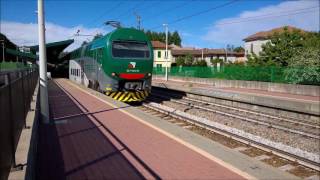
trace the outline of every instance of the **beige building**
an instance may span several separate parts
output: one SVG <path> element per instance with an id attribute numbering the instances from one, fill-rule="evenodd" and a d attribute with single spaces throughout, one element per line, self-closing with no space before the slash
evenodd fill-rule
<path id="1" fill-rule="evenodd" d="M 208 66 L 212 66 L 211 61 L 212 60 L 217 58 L 222 60 L 225 62 L 230 62 L 243 61 L 244 53 L 240 53 L 229 51 L 224 50 L 226 49 L 206 49 L 208 48 L 200 49 L 186 49 L 182 48 L 180 49 L 172 49 L 171 51 L 173 59 L 173 63 L 179 57 L 184 56 L 188 54 L 192 55 L 195 60 L 200 60 L 204 59 L 207 63 Z"/>
<path id="2" fill-rule="evenodd" d="M 159 41 L 152 41 L 152 45 L 154 50 L 154 67 L 160 67 L 158 68 L 165 67 L 171 67 L 172 60 L 172 56 L 171 51 L 172 47 L 170 46 L 168 46 L 168 59 L 166 62 L 165 55 L 166 50 L 165 52 L 166 47 L 165 43 L 163 43 Z"/>
<path id="3" fill-rule="evenodd" d="M 255 53 L 257 56 L 262 50 L 262 45 L 263 45 L 270 41 L 270 37 L 275 33 L 280 33 L 284 32 L 285 28 L 287 27 L 288 31 L 291 32 L 296 30 L 304 32 L 303 30 L 291 26 L 284 26 L 278 28 L 272 29 L 268 31 L 264 31 L 258 32 L 243 39 L 245 41 L 244 45 L 245 53 L 245 57 L 249 54 Z"/>

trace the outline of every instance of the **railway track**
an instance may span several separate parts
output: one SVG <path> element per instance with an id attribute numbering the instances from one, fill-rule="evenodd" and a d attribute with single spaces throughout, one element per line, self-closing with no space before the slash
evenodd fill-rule
<path id="1" fill-rule="evenodd" d="M 153 98 L 158 98 L 158 101 L 165 100 L 169 100 L 175 103 L 185 105 L 191 108 L 195 108 L 211 112 L 230 117 L 244 121 L 251 122 L 255 124 L 258 124 L 273 128 L 279 129 L 288 132 L 293 133 L 312 138 L 319 139 L 320 141 L 320 126 L 316 124 L 313 124 L 309 122 L 299 122 L 298 120 L 294 120 L 265 114 L 258 112 L 241 109 L 209 102 L 205 102 L 198 100 L 186 97 L 178 100 L 173 98 L 178 98 L 173 94 L 168 95 L 166 94 L 157 92 L 156 94 L 152 94 Z"/>
<path id="2" fill-rule="evenodd" d="M 154 102 L 168 101 L 172 101 L 189 107 L 203 110 L 238 119 L 256 124 L 263 125 L 292 133 L 298 134 L 305 137 L 320 139 L 318 131 L 320 127 L 308 122 L 297 122 L 296 120 L 283 118 L 257 112 L 253 112 L 243 109 L 238 109 L 236 108 L 209 102 L 206 102 L 179 95 L 181 94 L 170 93 L 170 95 L 156 91 L 156 95 L 154 92 L 146 103 L 143 103 L 143 107 L 161 114 L 160 117 L 168 119 L 175 118 L 192 125 L 194 125 L 232 139 L 242 143 L 259 149 L 267 152 L 271 152 L 278 157 L 283 158 L 295 163 L 298 163 L 304 166 L 312 169 L 318 171 L 320 170 L 319 157 L 311 157 L 303 153 L 296 153 L 293 151 L 289 151 L 285 148 L 273 146 L 271 141 L 268 145 L 268 143 L 262 142 L 248 136 L 244 136 L 234 131 L 230 131 L 222 127 L 213 123 L 207 123 L 210 121 L 200 120 L 204 118 L 196 117 L 172 108 L 161 105 Z M 298 127 L 300 127 L 304 125 L 303 131 L 300 131 Z M 307 128 L 312 129 L 312 133 L 309 133 Z M 285 123 L 290 124 L 288 128 L 284 125 Z M 299 126 L 295 128 L 289 127 L 291 126 Z M 282 122 L 276 124 L 275 121 Z M 251 118 L 245 117 L 242 116 L 249 116 Z M 221 109 L 214 108 L 212 107 L 217 107 Z"/>

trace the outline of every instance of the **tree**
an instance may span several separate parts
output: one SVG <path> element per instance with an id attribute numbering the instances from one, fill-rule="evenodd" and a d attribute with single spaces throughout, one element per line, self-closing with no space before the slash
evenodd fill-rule
<path id="1" fill-rule="evenodd" d="M 296 30 L 289 32 L 287 27 L 284 27 L 284 32 L 280 33 L 276 33 L 272 36 L 271 37 L 270 42 L 268 42 L 264 45 L 262 46 L 262 50 L 259 55 L 260 64 L 272 65 L 279 66 L 287 66 L 289 61 L 292 57 L 296 55 L 299 50 L 299 49 L 303 47 L 303 42 L 305 39 L 305 37 L 300 31 Z"/>
<path id="2" fill-rule="evenodd" d="M 320 49 L 315 47 L 308 47 L 310 48 L 301 49 L 298 53 L 298 55 L 294 56 L 290 59 L 288 67 L 285 71 L 285 79 L 289 81 L 296 84 L 298 83 L 301 84 L 307 84 L 320 85 Z"/>
<path id="3" fill-rule="evenodd" d="M 193 56 L 189 53 L 185 56 L 184 60 L 185 64 L 185 66 L 192 66 L 194 62 L 194 60 Z"/>
<path id="4" fill-rule="evenodd" d="M 220 63 L 221 66 L 223 64 L 223 60 L 219 58 L 214 58 L 216 59 L 211 59 L 210 61 L 211 65 L 216 66 L 217 63 Z"/>
<path id="5" fill-rule="evenodd" d="M 197 61 L 193 64 L 196 66 L 200 66 L 207 67 L 207 62 L 206 61 L 202 59 L 203 60 Z"/>
<path id="6" fill-rule="evenodd" d="M 148 30 L 148 31 L 145 32 L 145 33 L 149 39 L 149 40 L 154 41 L 159 41 L 165 43 L 166 39 L 166 37 L 165 32 L 156 32 Z M 172 32 L 174 33 L 168 32 L 168 44 L 173 44 L 181 46 L 181 38 L 178 32 L 176 31 Z"/>
<path id="7" fill-rule="evenodd" d="M 177 67 L 178 66 L 192 66 L 194 64 L 194 60 L 193 56 L 189 53 L 187 54 L 185 55 L 187 56 L 179 56 L 176 60 Z"/>
<path id="8" fill-rule="evenodd" d="M 178 57 L 177 57 L 176 61 L 176 65 L 179 66 L 185 66 L 184 57 L 180 56 Z"/>
<path id="9" fill-rule="evenodd" d="M 243 47 L 240 46 L 235 48 L 232 50 L 235 52 L 241 53 L 239 52 L 244 52 L 245 51 Z"/>
<path id="10" fill-rule="evenodd" d="M 172 43 L 176 45 L 181 46 L 181 38 L 178 32 L 176 31 L 175 30 L 171 37 L 170 40 L 171 38 L 171 43 L 169 44 L 173 44 Z"/>

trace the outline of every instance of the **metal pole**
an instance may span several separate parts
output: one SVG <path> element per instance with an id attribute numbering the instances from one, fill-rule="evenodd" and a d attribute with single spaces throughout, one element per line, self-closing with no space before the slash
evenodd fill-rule
<path id="1" fill-rule="evenodd" d="M 140 24 L 141 22 L 141 16 L 140 16 L 136 13 L 133 14 L 136 16 L 138 25 L 137 27 L 139 31 L 141 27 L 140 25 L 142 24 Z"/>
<path id="2" fill-rule="evenodd" d="M 48 101 L 47 80 L 47 59 L 46 55 L 45 38 L 45 30 L 44 11 L 44 7 L 43 0 L 38 0 L 38 21 L 39 41 L 39 66 L 40 86 L 40 112 L 42 120 L 45 123 L 49 123 L 49 114 Z"/>
<path id="3" fill-rule="evenodd" d="M 166 40 L 166 48 L 165 53 L 166 65 L 165 69 L 166 67 L 165 72 L 165 80 L 168 81 L 168 24 L 163 24 L 164 27 L 165 25 Z"/>
<path id="4" fill-rule="evenodd" d="M 227 57 L 228 45 L 226 47 L 226 57 L 225 61 L 227 64 Z"/>

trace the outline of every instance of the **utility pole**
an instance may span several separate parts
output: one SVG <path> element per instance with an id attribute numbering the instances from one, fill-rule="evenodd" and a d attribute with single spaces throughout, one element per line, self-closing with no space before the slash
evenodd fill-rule
<path id="1" fill-rule="evenodd" d="M 141 27 L 141 16 L 140 16 L 136 13 L 133 14 L 135 15 L 137 19 L 137 25 L 138 23 L 137 28 L 139 31 Z"/>
<path id="2" fill-rule="evenodd" d="M 49 123 L 49 115 L 48 100 L 47 79 L 47 59 L 46 55 L 45 36 L 45 30 L 44 11 L 44 7 L 43 0 L 38 0 L 38 17 L 39 47 L 39 66 L 40 86 L 40 112 L 41 118 L 44 123 Z"/>
<path id="3" fill-rule="evenodd" d="M 163 24 L 163 25 L 165 28 L 166 40 L 165 55 L 166 62 L 165 77 L 166 81 L 168 81 L 168 24 Z"/>
<path id="4" fill-rule="evenodd" d="M 227 57 L 228 45 L 226 45 L 226 53 L 225 51 L 226 57 L 225 62 L 227 62 Z"/>

